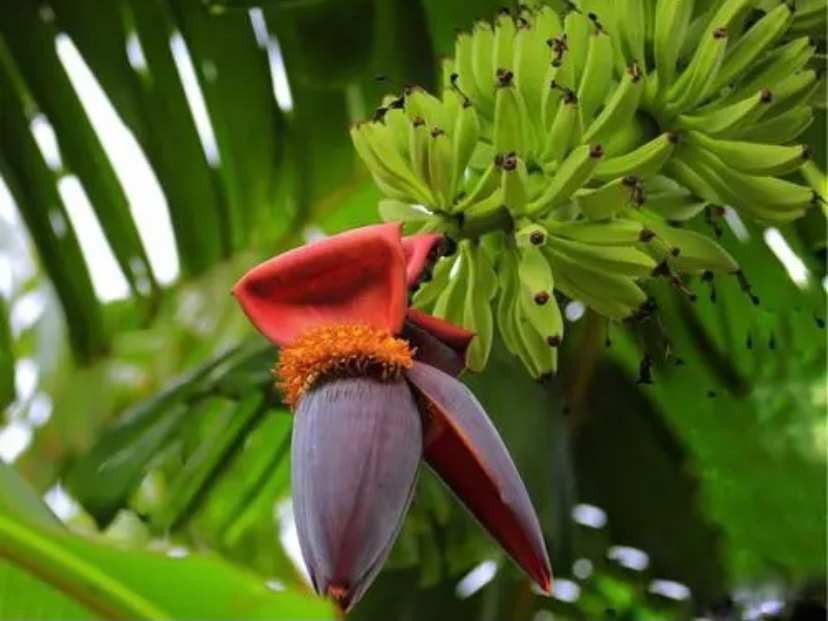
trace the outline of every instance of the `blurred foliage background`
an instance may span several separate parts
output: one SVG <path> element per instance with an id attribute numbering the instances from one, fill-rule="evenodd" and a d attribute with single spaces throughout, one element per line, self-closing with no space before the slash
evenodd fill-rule
<path id="1" fill-rule="evenodd" d="M 0 474 L 0 618 L 334 618 L 334 610 L 311 596 L 299 560 L 288 499 L 290 418 L 271 389 L 272 349 L 251 329 L 227 291 L 253 263 L 316 237 L 377 221 L 378 192 L 352 151 L 347 125 L 367 117 L 391 86 L 376 75 L 433 87 L 442 55 L 452 53 L 455 30 L 492 16 L 503 0 L 272 0 L 254 8 L 248 0 L 2 0 L 0 8 L 0 402 L 3 409 L 0 453 L 7 464 Z M 650 285 L 661 309 L 653 319 L 631 326 L 612 326 L 574 308 L 557 381 L 538 385 L 498 346 L 484 374 L 465 377 L 499 426 L 538 507 L 557 577 L 554 598 L 539 597 L 470 518 L 426 472 L 390 564 L 349 619 L 651 619 L 822 618 L 826 563 L 826 211 L 813 208 L 804 220 L 772 229 L 726 221 L 721 242 L 748 272 L 762 305 L 755 307 L 734 281 L 718 282 L 715 297 L 703 282 L 690 282 L 700 297 L 694 305 L 668 286 Z M 802 135 L 825 170 L 825 113 Z"/>

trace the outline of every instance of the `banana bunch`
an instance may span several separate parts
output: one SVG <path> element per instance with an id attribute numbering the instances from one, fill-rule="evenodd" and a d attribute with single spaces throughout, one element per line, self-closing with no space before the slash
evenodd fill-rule
<path id="1" fill-rule="evenodd" d="M 499 331 L 508 350 L 520 358 L 533 377 L 542 377 L 556 370 L 558 349 L 564 336 L 564 325 L 560 306 L 555 297 L 556 290 L 568 298 L 580 300 L 610 319 L 620 321 L 640 311 L 647 301 L 647 296 L 637 283 L 637 279 L 649 277 L 658 265 L 652 257 L 639 249 L 646 229 L 633 219 L 616 219 L 603 222 L 574 221 L 564 222 L 549 220 L 546 226 L 536 223 L 528 224 L 504 239 L 498 269 L 500 286 L 496 314 Z"/>
<path id="2" fill-rule="evenodd" d="M 459 241 L 457 253 L 438 262 L 431 281 L 422 285 L 412 300 L 419 307 L 478 332 L 470 356 L 471 369 L 484 367 L 496 322 L 505 344 L 536 378 L 555 370 L 563 329 L 559 298 L 577 299 L 613 321 L 636 315 L 647 300 L 640 281 L 661 274 L 680 284 L 679 274 L 737 273 L 740 266 L 712 239 L 682 225 L 714 206 L 728 205 L 765 222 L 790 222 L 825 195 L 826 180 L 804 145 L 792 143 L 813 119 L 812 103 L 818 80 L 813 68 L 815 45 L 804 33 L 825 22 L 825 0 L 559 0 L 562 11 L 527 1 L 457 36 L 454 56 L 443 62 L 444 77 L 439 97 L 413 86 L 386 97 L 371 119 L 350 129 L 355 148 L 386 197 L 379 205 L 383 220 L 404 222 L 411 232 L 441 232 Z"/>
<path id="3" fill-rule="evenodd" d="M 613 40 L 598 14 L 573 9 L 561 16 L 549 7 L 522 5 L 516 16 L 501 10 L 493 24 L 478 22 L 471 33 L 458 34 L 454 57 L 446 67 L 452 74 L 445 90 L 461 92 L 479 109 L 481 142 L 470 162 L 470 177 L 484 180 L 504 157 L 513 156 L 518 162 L 521 191 L 504 197 L 511 214 L 539 217 L 566 207 L 576 191 L 586 186 L 600 190 L 605 183 L 627 175 L 645 175 L 659 169 L 674 150 L 674 142 L 664 137 L 642 149 L 644 128 L 636 119 L 646 80 L 636 60 L 625 61 L 614 47 Z"/>
<path id="4" fill-rule="evenodd" d="M 439 98 L 415 87 L 407 87 L 401 96 L 387 96 L 371 121 L 353 126 L 351 134 L 357 150 L 388 199 L 383 205 L 383 216 L 417 223 L 418 228 L 474 235 L 482 224 L 518 216 L 541 218 L 554 211 L 579 213 L 572 196 L 584 187 L 597 192 L 592 202 L 614 192 L 606 184 L 628 175 L 648 176 L 659 169 L 675 150 L 675 137 L 667 132 L 644 145 L 642 123 L 635 120 L 646 81 L 635 60 L 615 72 L 613 42 L 597 16 L 572 10 L 562 18 L 549 7 L 522 7 L 517 16 L 502 10 L 493 24 L 480 20 L 471 34 L 458 34 L 455 57 L 445 63 L 444 89 Z"/>
<path id="5" fill-rule="evenodd" d="M 638 50 L 639 58 L 652 59 L 649 66 L 641 67 L 649 75 L 640 108 L 653 117 L 660 128 L 679 136 L 679 144 L 662 171 L 698 197 L 712 204 L 728 205 L 756 219 L 774 224 L 795 220 L 820 199 L 824 191 L 806 145 L 792 143 L 814 119 L 810 101 L 817 88 L 817 73 L 807 65 L 815 53 L 815 41 L 803 33 L 825 21 L 826 0 L 729 0 L 701 5 L 692 0 L 656 0 L 654 9 L 648 9 L 643 2 L 615 1 L 616 14 L 624 16 L 624 23 L 642 23 L 639 32 L 625 32 L 628 49 Z"/>
<path id="6" fill-rule="evenodd" d="M 421 205 L 436 213 L 448 214 L 454 211 L 456 195 L 465 182 L 464 175 L 467 164 L 479 140 L 479 125 L 477 113 L 472 105 L 458 94 L 451 94 L 442 101 L 420 88 L 409 88 L 402 97 L 388 96 L 370 122 L 357 124 L 351 128 L 351 137 L 358 154 L 366 164 L 378 186 L 390 200 L 384 206 L 398 218 L 408 220 L 418 215 L 410 213 L 413 205 Z"/>

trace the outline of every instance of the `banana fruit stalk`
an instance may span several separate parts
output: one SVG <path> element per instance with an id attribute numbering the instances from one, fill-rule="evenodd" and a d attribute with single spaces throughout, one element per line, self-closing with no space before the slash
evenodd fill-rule
<path id="1" fill-rule="evenodd" d="M 634 0 L 557 2 L 561 12 L 537 2 L 521 3 L 516 11 L 503 10 L 456 37 L 454 55 L 443 63 L 442 91 L 437 96 L 413 85 L 385 97 L 371 119 L 350 128 L 355 149 L 385 196 L 379 207 L 383 220 L 405 222 L 409 231 L 442 233 L 458 243 L 455 252 L 437 262 L 430 282 L 422 283 L 413 298 L 415 305 L 479 333 L 470 350 L 468 366 L 476 371 L 486 364 L 495 324 L 507 347 L 536 378 L 555 371 L 564 329 L 560 301 L 576 299 L 615 322 L 637 315 L 648 300 L 641 286 L 652 275 L 702 274 L 738 272 L 738 264 L 716 241 L 684 225 L 716 205 L 729 207 L 764 223 L 790 222 L 827 198 L 826 178 L 798 137 L 814 119 L 813 107 L 822 78 L 814 71 L 817 40 L 824 40 L 825 0 Z"/>

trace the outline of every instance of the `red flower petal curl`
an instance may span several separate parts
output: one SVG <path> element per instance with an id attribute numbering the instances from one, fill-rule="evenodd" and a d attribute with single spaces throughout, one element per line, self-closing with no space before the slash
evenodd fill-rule
<path id="1" fill-rule="evenodd" d="M 397 333 L 401 330 L 407 304 L 406 267 L 401 238 L 401 226 L 398 222 L 364 227 L 327 238 L 284 253 L 257 266 L 242 277 L 232 290 L 243 310 L 255 327 L 271 341 L 281 346 L 288 346 L 306 330 L 327 324 L 340 323 L 365 323 Z"/>
<path id="2" fill-rule="evenodd" d="M 477 334 L 431 315 L 413 308 L 409 308 L 406 315 L 406 320 L 426 331 L 450 348 L 465 362 L 466 358 L 466 352 L 471 341 Z"/>
<path id="3" fill-rule="evenodd" d="M 546 593 L 550 592 L 552 573 L 539 522 L 525 486 L 498 432 L 471 391 L 456 379 L 429 365 L 416 362 L 404 373 L 420 398 L 428 418 L 424 451 L 424 459 L 480 523 L 500 544 L 503 548 Z"/>

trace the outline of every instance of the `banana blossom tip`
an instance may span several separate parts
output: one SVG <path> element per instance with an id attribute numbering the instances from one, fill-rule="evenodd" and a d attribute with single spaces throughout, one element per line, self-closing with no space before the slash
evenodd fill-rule
<path id="1" fill-rule="evenodd" d="M 249 271 L 232 290 L 253 325 L 282 350 L 277 374 L 286 399 L 295 412 L 292 442 L 292 493 L 300 546 L 315 590 L 347 611 L 359 600 L 383 565 L 399 533 L 413 495 L 420 463 L 424 460 L 509 555 L 547 593 L 552 574 L 540 526 L 525 487 L 498 432 L 471 391 L 455 378 L 464 369 L 465 353 L 474 334 L 408 306 L 408 292 L 440 253 L 441 236 L 432 235 L 403 238 L 398 223 L 365 227 L 318 241 L 275 257 Z"/>

